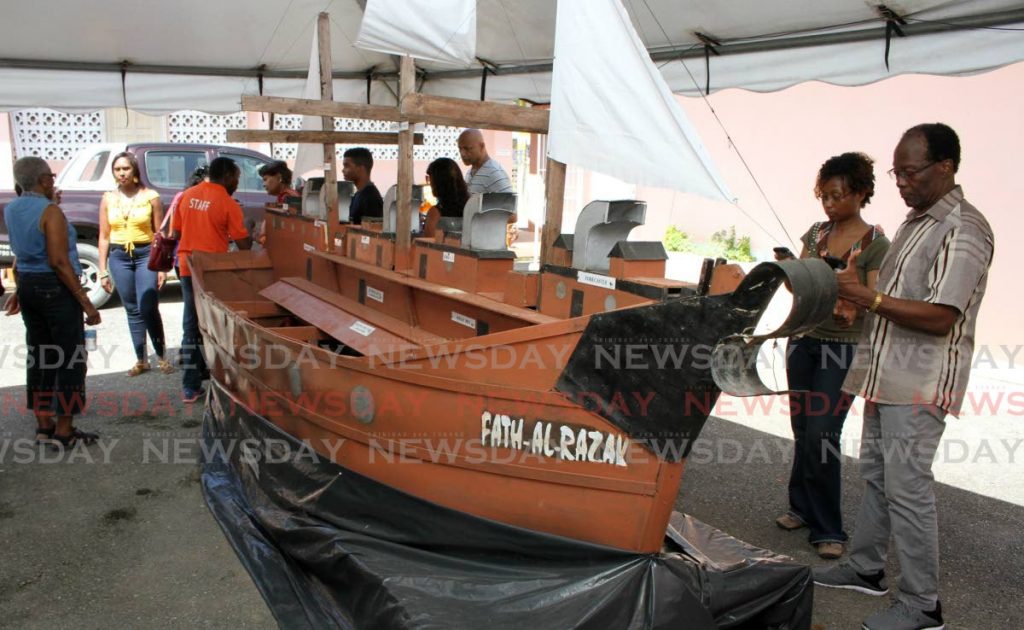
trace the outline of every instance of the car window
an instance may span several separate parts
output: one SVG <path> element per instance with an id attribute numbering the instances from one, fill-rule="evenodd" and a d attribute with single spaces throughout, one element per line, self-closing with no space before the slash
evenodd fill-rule
<path id="1" fill-rule="evenodd" d="M 145 156 L 145 168 L 150 184 L 155 187 L 179 190 L 184 189 L 189 178 L 195 169 L 208 163 L 207 156 L 204 151 L 148 151 Z"/>
<path id="2" fill-rule="evenodd" d="M 233 159 L 239 167 L 241 172 L 239 182 L 238 191 L 247 192 L 265 192 L 262 182 L 262 178 L 258 175 L 259 170 L 267 161 L 252 156 L 223 152 L 219 155 Z"/>
<path id="3" fill-rule="evenodd" d="M 110 155 L 110 151 L 106 150 L 97 153 L 83 166 L 79 180 L 81 182 L 93 182 L 98 181 L 104 176 L 104 168 Z"/>

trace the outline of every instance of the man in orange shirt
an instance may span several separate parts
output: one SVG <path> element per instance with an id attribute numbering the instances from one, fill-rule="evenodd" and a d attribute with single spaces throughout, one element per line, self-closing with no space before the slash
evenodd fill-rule
<path id="1" fill-rule="evenodd" d="M 248 250 L 253 242 L 244 226 L 242 209 L 231 196 L 239 184 L 240 170 L 234 160 L 220 156 L 209 165 L 209 180 L 192 187 L 184 192 L 171 219 L 171 238 L 179 238 L 178 257 L 184 307 L 182 347 L 183 363 L 183 402 L 193 403 L 203 395 L 202 380 L 209 376 L 202 351 L 202 338 L 200 333 L 188 257 L 193 252 L 228 252 L 229 241 L 234 241 L 239 249 Z"/>

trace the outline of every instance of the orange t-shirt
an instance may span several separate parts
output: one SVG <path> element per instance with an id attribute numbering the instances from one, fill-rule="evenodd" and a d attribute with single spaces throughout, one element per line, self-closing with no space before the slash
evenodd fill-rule
<path id="1" fill-rule="evenodd" d="M 228 251 L 229 240 L 239 240 L 249 235 L 244 226 L 242 209 L 220 184 L 204 182 L 184 191 L 171 219 L 171 229 L 180 233 L 178 257 L 181 276 L 190 276 L 191 272 L 188 267 L 187 255 L 195 251 L 220 253 Z"/>

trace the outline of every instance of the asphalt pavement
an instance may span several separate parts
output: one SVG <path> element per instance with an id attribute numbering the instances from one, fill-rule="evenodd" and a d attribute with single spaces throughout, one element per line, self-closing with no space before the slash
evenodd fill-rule
<path id="1" fill-rule="evenodd" d="M 95 408 L 78 422 L 84 429 L 100 431 L 105 445 L 88 449 L 89 457 L 64 457 L 31 447 L 34 423 L 21 406 L 24 379 L 23 354 L 24 330 L 19 318 L 0 317 L 0 541 L 0 627 L 23 628 L 195 627 L 258 628 L 277 624 L 205 506 L 199 484 L 199 430 L 202 408 L 180 403 L 180 373 L 165 375 L 152 371 L 131 379 L 125 373 L 134 361 L 123 309 L 116 300 L 100 311 L 104 320 L 98 329 L 99 351 L 91 356 L 88 386 Z M 1022 628 L 1024 621 L 1018 598 L 1024 590 L 1024 447 L 1012 448 L 1017 435 L 1024 439 L 1019 417 L 999 410 L 972 423 L 950 422 L 946 438 L 957 447 L 936 465 L 942 566 L 941 592 L 949 628 Z M 777 409 L 744 407 L 744 402 L 726 399 L 703 433 L 704 449 L 688 461 L 677 508 L 743 540 L 813 565 L 822 564 L 801 532 L 782 532 L 772 522 L 785 506 L 791 444 L 785 418 Z M 819 588 L 815 594 L 814 620 L 817 628 L 857 628 L 864 617 L 886 604 L 886 599 Z M 180 342 L 181 300 L 177 286 L 163 290 L 161 308 L 171 346 Z M 850 529 L 863 490 L 852 458 L 845 465 L 844 513 Z M 1001 372 L 978 380 L 1008 393 L 1024 390 L 1013 372 Z M 844 433 L 844 450 L 854 453 L 860 421 L 853 412 Z"/>

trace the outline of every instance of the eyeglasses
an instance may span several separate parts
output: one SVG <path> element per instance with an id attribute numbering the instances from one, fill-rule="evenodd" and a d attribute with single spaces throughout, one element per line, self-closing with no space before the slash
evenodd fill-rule
<path id="1" fill-rule="evenodd" d="M 897 180 L 899 179 L 910 180 L 939 162 L 934 161 L 916 169 L 911 169 L 907 168 L 901 169 L 890 169 L 887 173 L 890 179 Z"/>

